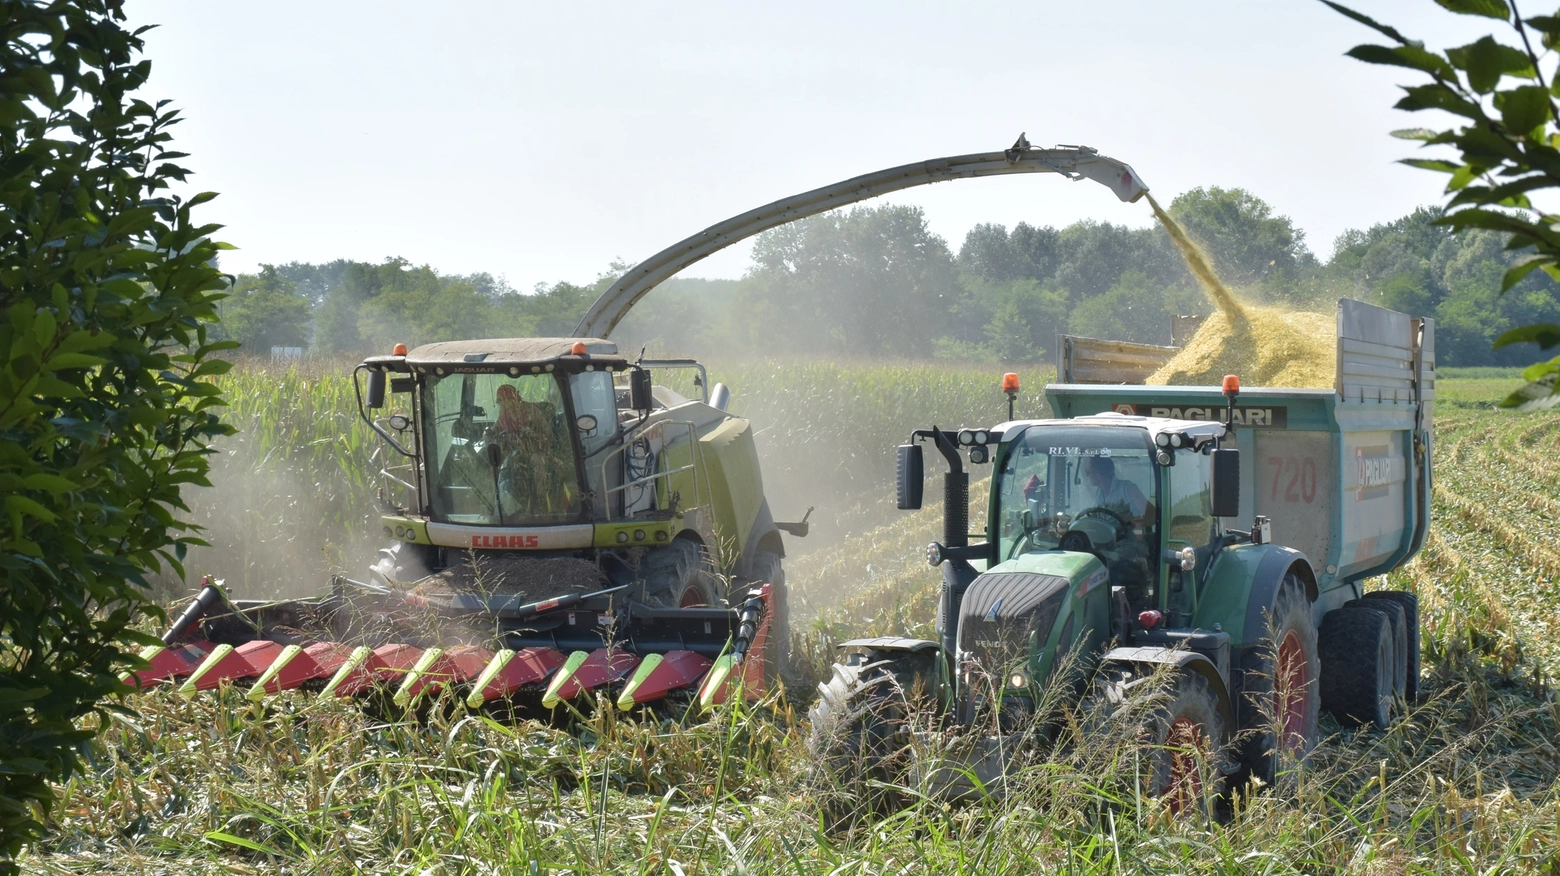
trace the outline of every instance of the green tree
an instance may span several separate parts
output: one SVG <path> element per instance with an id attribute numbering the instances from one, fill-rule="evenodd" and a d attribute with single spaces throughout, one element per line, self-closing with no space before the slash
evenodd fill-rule
<path id="1" fill-rule="evenodd" d="M 1264 290 L 1269 298 L 1283 297 L 1300 273 L 1315 268 L 1315 259 L 1304 243 L 1304 234 L 1288 217 L 1277 215 L 1267 203 L 1243 189 L 1195 188 L 1175 198 L 1168 211 L 1207 250 L 1222 278 L 1235 287 Z"/>
<path id="2" fill-rule="evenodd" d="M 313 315 L 309 300 L 297 292 L 295 284 L 283 278 L 274 265 L 262 265 L 261 274 L 241 277 L 234 285 L 231 294 L 221 305 L 221 328 L 227 337 L 237 341 L 246 353 L 265 356 L 273 346 L 298 347 L 307 345 Z"/>
<path id="3" fill-rule="evenodd" d="M 137 99 L 150 70 L 138 31 L 126 31 L 120 0 L 79 0 L 50 3 L 0 0 L 6 32 L 0 75 L 0 306 L 0 490 L 5 512 L 0 544 L 0 872 L 15 872 L 14 854 L 43 831 L 53 798 L 50 782 L 69 778 L 92 731 L 81 719 L 117 706 L 104 700 L 126 690 L 118 675 L 136 659 L 128 647 L 149 641 L 132 629 L 143 618 L 162 616 L 149 597 L 147 575 L 164 567 L 182 575 L 180 560 L 195 537 L 176 517 L 182 486 L 206 483 L 208 441 L 229 431 L 216 416 L 221 397 L 209 378 L 227 369 L 213 354 L 231 343 L 209 341 L 206 331 L 226 283 L 214 264 L 220 245 L 208 239 L 218 226 L 193 224 L 190 210 L 214 196 L 174 197 L 168 185 L 187 176 L 168 147 L 175 111 Z"/>
<path id="4" fill-rule="evenodd" d="M 1535 42 L 1550 53 L 1560 46 L 1560 14 L 1520 18 L 1507 0 L 1437 0 L 1438 4 L 1455 13 L 1500 20 L 1509 25 L 1514 42 L 1501 42 L 1492 35 L 1437 53 L 1391 27 L 1330 0 L 1323 0 L 1329 7 L 1385 36 L 1392 45 L 1363 44 L 1347 53 L 1363 62 L 1403 67 L 1426 75 L 1428 82 L 1403 88 L 1405 95 L 1395 106 L 1406 111 L 1439 110 L 1461 119 L 1455 126 L 1438 130 L 1419 128 L 1394 132 L 1396 136 L 1434 147 L 1451 146 L 1453 154 L 1447 157 L 1405 159 L 1403 163 L 1448 175 L 1446 214 L 1436 221 L 1458 231 L 1486 229 L 1509 235 L 1507 249 L 1525 256 L 1505 270 L 1499 290 L 1504 294 L 1537 269 L 1560 281 L 1560 216 L 1535 206 L 1531 195 L 1560 187 L 1560 124 L 1554 94 L 1560 91 L 1560 70 L 1546 78 Z M 1526 384 L 1502 402 L 1503 406 L 1530 409 L 1560 405 L 1560 355 L 1525 369 Z M 1493 341 L 1496 348 L 1533 342 L 1543 351 L 1560 345 L 1560 323 L 1533 321 L 1508 330 Z"/>

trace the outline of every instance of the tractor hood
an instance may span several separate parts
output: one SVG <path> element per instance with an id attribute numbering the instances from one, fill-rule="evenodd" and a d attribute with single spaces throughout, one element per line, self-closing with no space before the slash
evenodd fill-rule
<path id="1" fill-rule="evenodd" d="M 1092 554 L 1061 551 L 1027 553 L 993 567 L 972 581 L 961 602 L 958 632 L 958 651 L 981 671 L 1000 678 L 1015 665 L 1037 655 L 1041 647 L 1051 638 L 1052 629 L 1070 593 L 1076 598 L 1106 584 L 1109 576 L 1104 566 Z"/>

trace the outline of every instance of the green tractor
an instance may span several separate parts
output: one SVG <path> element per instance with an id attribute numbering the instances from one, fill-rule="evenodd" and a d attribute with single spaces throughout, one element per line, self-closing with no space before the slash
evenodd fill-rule
<path id="1" fill-rule="evenodd" d="M 1002 791 L 1012 758 L 1074 717 L 1126 714 L 1141 695 L 1160 696 L 1132 729 L 1146 739 L 1143 782 L 1151 795 L 1171 795 L 1196 786 L 1209 802 L 1224 788 L 1254 776 L 1272 784 L 1282 753 L 1301 758 L 1312 748 L 1324 709 L 1346 724 L 1388 725 L 1396 705 L 1418 693 L 1418 610 L 1413 593 L 1364 591 L 1364 581 L 1405 563 L 1422 545 L 1428 523 L 1434 323 L 1348 300 L 1339 302 L 1339 378 L 1335 389 L 1247 389 L 1232 375 L 1222 387 L 1059 384 L 1046 389 L 1056 419 L 1012 420 L 987 428 L 917 430 L 899 450 L 899 508 L 921 507 L 924 443 L 945 458 L 944 537 L 927 550 L 943 579 L 935 639 L 876 638 L 848 641 L 812 712 L 812 754 L 827 773 L 860 796 L 883 800 L 882 788 L 908 783 L 954 795 Z M 969 533 L 967 464 L 992 466 L 989 510 L 981 533 Z M 965 740 L 956 756 L 926 753 L 953 736 Z M 1240 508 L 1256 511 L 1242 526 Z"/>

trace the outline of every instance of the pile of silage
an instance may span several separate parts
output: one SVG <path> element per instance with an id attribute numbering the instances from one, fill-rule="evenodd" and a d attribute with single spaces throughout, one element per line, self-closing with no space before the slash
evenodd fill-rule
<path id="1" fill-rule="evenodd" d="M 1188 344 L 1174 358 L 1144 381 L 1150 385 L 1218 385 L 1226 374 L 1238 374 L 1244 385 L 1304 388 L 1331 388 L 1335 382 L 1336 332 L 1335 317 L 1326 314 L 1244 305 L 1218 276 L 1206 254 L 1187 235 L 1184 229 L 1149 196 L 1155 215 L 1170 234 L 1191 271 L 1220 310 L 1205 320 Z"/>

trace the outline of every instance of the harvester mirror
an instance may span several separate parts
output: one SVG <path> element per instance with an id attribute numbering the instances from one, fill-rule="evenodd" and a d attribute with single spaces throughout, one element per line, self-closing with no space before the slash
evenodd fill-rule
<path id="1" fill-rule="evenodd" d="M 579 431 L 588 435 L 594 433 L 598 426 L 597 418 L 592 415 L 586 414 L 578 416 L 576 420 L 576 425 Z"/>
<path id="2" fill-rule="evenodd" d="M 898 508 L 902 510 L 916 510 L 922 507 L 924 480 L 924 469 L 921 445 L 913 444 L 898 445 L 897 474 L 897 492 Z"/>
<path id="3" fill-rule="evenodd" d="M 630 400 L 630 407 L 639 411 L 648 411 L 652 406 L 652 381 L 650 372 L 644 369 L 636 368 L 630 372 L 629 378 Z"/>
<path id="4" fill-rule="evenodd" d="M 386 375 L 383 371 L 369 370 L 368 375 L 366 406 L 372 409 L 378 409 L 384 407 L 386 388 Z"/>
<path id="5" fill-rule="evenodd" d="M 1240 480 L 1239 449 L 1217 449 L 1211 452 L 1211 486 L 1212 514 L 1217 517 L 1231 518 L 1239 516 Z"/>

